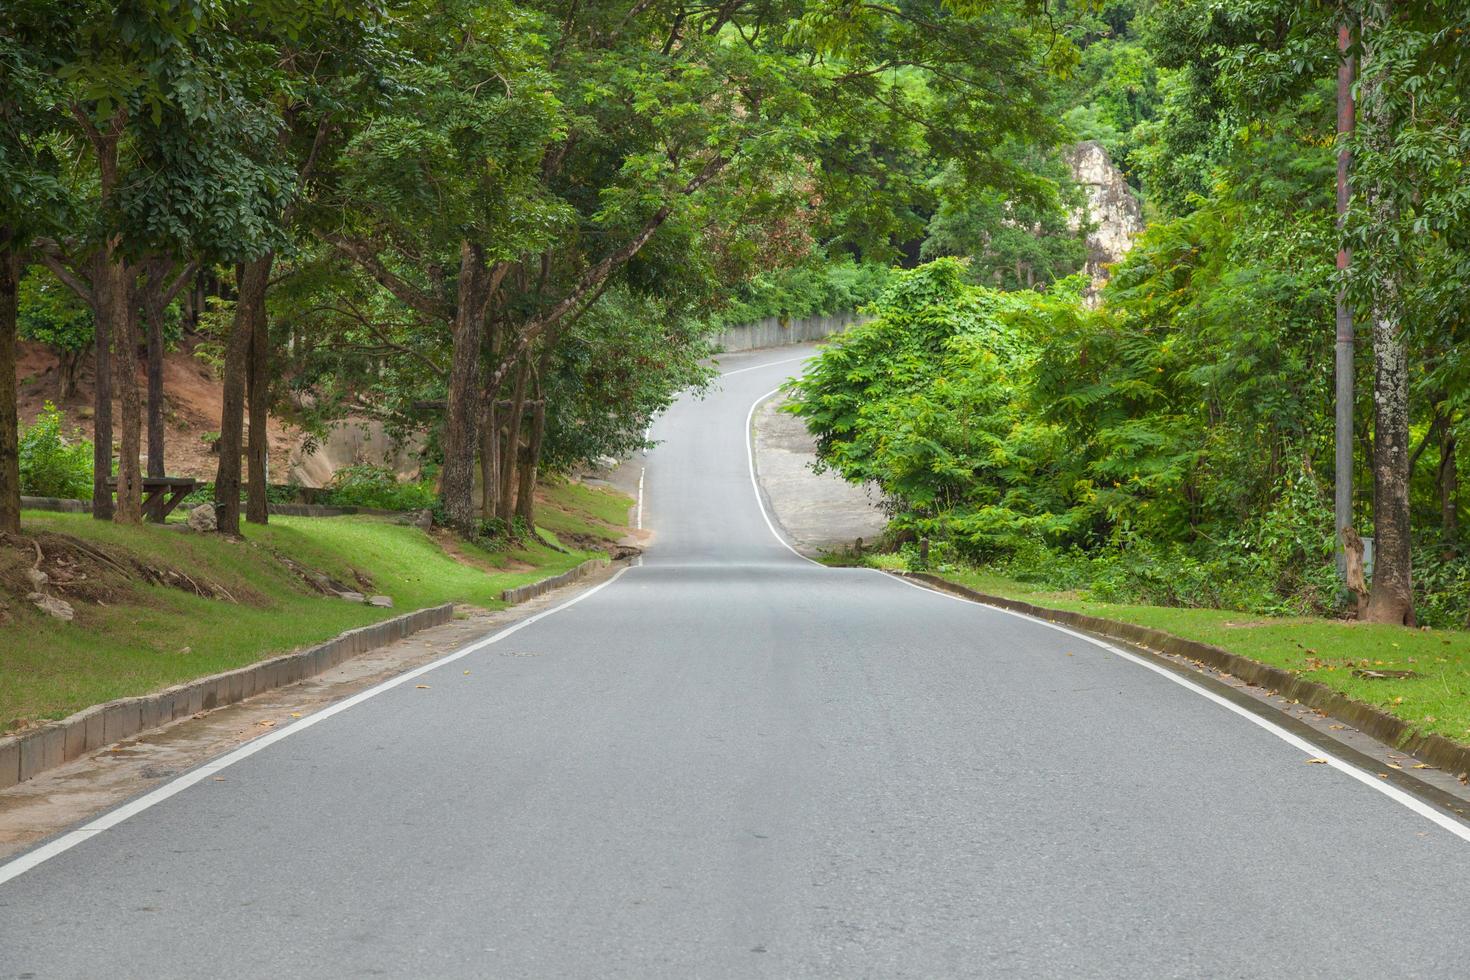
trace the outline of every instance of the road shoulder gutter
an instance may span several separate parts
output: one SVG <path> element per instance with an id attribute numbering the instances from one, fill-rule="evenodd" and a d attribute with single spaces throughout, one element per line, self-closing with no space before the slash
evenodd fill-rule
<path id="1" fill-rule="evenodd" d="M 392 644 L 418 632 L 450 622 L 456 613 L 453 602 L 405 613 L 371 625 L 348 630 L 327 641 L 226 672 L 209 675 L 150 694 L 119 699 L 83 709 L 66 718 L 0 739 L 0 792 L 36 776 L 134 736 L 322 674 L 351 658 Z M 588 560 L 566 572 L 501 593 L 503 601 L 516 605 L 592 575 L 610 565 L 606 558 Z"/>
<path id="2" fill-rule="evenodd" d="M 892 571 L 888 573 L 961 598 L 1072 628 L 1125 649 L 1202 687 L 1369 772 L 1457 818 L 1470 821 L 1470 792 L 1463 783 L 1470 771 L 1470 748 L 1438 735 L 1422 735 L 1407 722 L 1321 684 L 1224 649 L 1148 627 L 1042 606 L 981 592 L 929 573 Z M 1342 736 L 1319 719 L 1334 719 L 1342 724 Z M 1416 760 L 1433 770 L 1399 768 Z M 1422 778 L 1418 773 L 1436 771 Z"/>

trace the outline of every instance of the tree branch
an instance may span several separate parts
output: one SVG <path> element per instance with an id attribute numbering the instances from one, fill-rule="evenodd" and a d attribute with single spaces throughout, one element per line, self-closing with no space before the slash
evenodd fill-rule
<path id="1" fill-rule="evenodd" d="M 500 363 L 486 380 L 486 387 L 496 388 L 517 362 L 527 346 L 548 328 L 582 305 L 585 298 L 600 295 L 604 283 L 613 272 L 635 256 L 673 212 L 675 206 L 671 202 L 663 205 L 647 220 L 637 233 L 622 246 L 585 271 L 565 297 L 548 311 L 528 322 L 508 348 Z M 715 156 L 678 193 L 677 197 L 687 197 L 710 183 L 730 161 L 721 153 Z"/>
<path id="2" fill-rule="evenodd" d="M 85 303 L 90 307 L 94 307 L 95 303 L 91 288 L 83 279 L 66 266 L 59 254 L 43 246 L 38 248 L 37 253 L 44 265 L 65 285 Z"/>
<path id="3" fill-rule="evenodd" d="M 450 305 L 418 289 L 389 270 L 382 262 L 375 249 L 363 243 L 320 233 L 319 237 L 345 257 L 359 266 L 384 288 L 406 305 L 425 315 L 447 320 L 452 317 L 453 311 Z"/>

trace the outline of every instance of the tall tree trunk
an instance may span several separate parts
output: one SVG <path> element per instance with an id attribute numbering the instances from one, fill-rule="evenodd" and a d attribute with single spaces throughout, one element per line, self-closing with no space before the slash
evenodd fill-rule
<path id="1" fill-rule="evenodd" d="M 499 485 L 499 423 L 495 401 L 496 391 L 486 392 L 480 425 L 481 501 L 481 516 L 487 520 L 495 518 L 497 510 L 497 493 Z"/>
<path id="2" fill-rule="evenodd" d="M 257 312 L 262 309 L 269 271 L 269 258 L 239 264 L 237 268 L 238 294 L 234 320 L 225 352 L 221 425 L 218 444 L 220 456 L 215 484 L 215 502 L 219 533 L 239 536 L 241 475 L 246 377 L 249 358 L 252 332 L 258 325 L 255 319 Z"/>
<path id="3" fill-rule="evenodd" d="M 525 399 L 529 374 L 528 358 L 523 358 L 518 368 L 507 422 L 501 466 L 501 479 L 498 506 L 498 516 L 509 525 L 516 512 L 515 505 L 515 495 L 525 408 Z"/>
<path id="4" fill-rule="evenodd" d="M 163 373 L 164 353 L 163 323 L 165 314 L 165 306 L 158 283 L 150 281 L 144 294 L 143 307 L 147 333 L 147 477 L 160 478 L 166 476 Z M 164 496 L 158 493 L 149 508 L 148 520 L 162 524 Z"/>
<path id="5" fill-rule="evenodd" d="M 1442 556 L 1446 561 L 1455 558 L 1458 552 L 1458 496 L 1457 441 L 1451 416 L 1446 416 L 1442 422 L 1438 479 L 1440 496 L 1442 532 L 1444 544 Z"/>
<path id="6" fill-rule="evenodd" d="M 94 417 L 93 421 L 94 467 L 92 514 L 97 520 L 110 520 L 114 514 L 112 491 L 108 484 L 111 474 L 113 439 L 112 410 L 112 327 L 115 317 L 113 308 L 119 301 L 111 287 L 106 256 L 100 252 L 93 262 L 91 279 L 94 302 Z"/>
<path id="7" fill-rule="evenodd" d="M 114 351 L 114 366 L 122 413 L 122 433 L 119 451 L 119 468 L 114 519 L 116 523 L 135 524 L 142 522 L 142 471 L 141 467 L 143 410 L 138 361 L 138 318 L 132 290 L 132 270 L 120 257 L 115 264 L 116 288 L 122 299 L 113 327 Z"/>
<path id="8" fill-rule="evenodd" d="M 9 227 L 0 227 L 0 532 L 18 533 L 20 528 L 20 480 L 18 454 L 18 417 L 16 383 L 16 352 L 18 309 L 17 292 L 21 266 Z"/>
<path id="9" fill-rule="evenodd" d="M 1403 309 L 1396 250 L 1388 246 L 1398 221 L 1397 188 L 1386 186 L 1381 175 L 1365 181 L 1369 219 L 1383 247 L 1365 256 L 1362 249 L 1354 257 L 1367 268 L 1372 288 L 1371 322 L 1374 354 L 1374 567 L 1366 619 L 1376 622 L 1414 625 L 1409 493 L 1410 473 L 1408 358 L 1403 333 Z M 1392 18 L 1392 0 L 1376 0 L 1365 5 L 1362 17 L 1363 54 L 1359 88 L 1364 127 L 1363 140 L 1380 167 L 1392 149 L 1397 124 L 1388 87 L 1388 66 L 1381 63 L 1375 44 L 1378 33 Z"/>
<path id="10" fill-rule="evenodd" d="M 537 399 L 520 476 L 520 488 L 517 499 L 517 513 L 531 530 L 535 528 L 535 491 L 546 424 L 546 398 L 545 381 L 550 369 L 559 332 L 558 325 L 552 325 L 546 332 L 536 367 L 533 397 Z"/>
<path id="11" fill-rule="evenodd" d="M 535 406 L 528 439 L 521 462 L 516 509 L 517 515 L 524 521 L 528 528 L 535 529 L 535 500 L 534 495 L 545 428 L 546 416 L 545 400 L 539 400 Z"/>
<path id="12" fill-rule="evenodd" d="M 65 351 L 60 354 L 60 373 L 57 403 L 62 403 L 74 396 L 78 387 L 81 368 L 86 356 L 86 349 L 78 351 Z"/>
<path id="13" fill-rule="evenodd" d="M 462 533 L 473 534 L 476 523 L 476 509 L 473 490 L 475 456 L 480 408 L 478 392 L 484 319 L 480 301 L 485 273 L 482 249 L 465 240 L 461 245 L 457 300 L 452 328 L 452 349 L 447 412 L 443 440 L 444 464 L 441 476 L 440 493 L 448 523 Z"/>
<path id="14" fill-rule="evenodd" d="M 268 522 L 267 468 L 269 447 L 268 434 L 269 362 L 270 353 L 269 324 L 265 308 L 265 290 L 261 289 L 258 299 L 259 307 L 253 314 L 247 382 L 249 406 L 249 437 L 246 517 L 251 523 L 264 524 Z M 272 252 L 262 258 L 265 269 L 264 278 L 268 280 L 274 257 Z"/>

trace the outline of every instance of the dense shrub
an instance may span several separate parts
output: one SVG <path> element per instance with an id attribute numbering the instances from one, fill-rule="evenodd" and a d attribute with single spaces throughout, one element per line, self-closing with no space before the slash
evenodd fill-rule
<path id="1" fill-rule="evenodd" d="M 54 404 L 47 402 L 35 423 L 21 433 L 19 441 L 19 463 L 22 494 L 76 499 L 91 497 L 93 478 L 93 444 L 77 436 L 69 441 L 62 434 L 62 415 Z"/>
<path id="2" fill-rule="evenodd" d="M 364 464 L 356 464 L 339 470 L 325 493 L 317 498 L 324 504 L 339 506 L 354 506 L 388 510 L 406 511 L 433 508 L 437 499 L 431 480 L 400 481 L 394 471 L 386 467 Z"/>
<path id="3" fill-rule="evenodd" d="M 845 259 L 837 261 L 806 265 L 761 274 L 742 284 L 718 317 L 719 325 L 739 325 L 771 317 L 786 317 L 794 319 L 851 312 L 865 306 L 879 295 L 894 274 L 890 266 L 874 263 L 860 263 Z"/>
<path id="4" fill-rule="evenodd" d="M 1054 589 L 1082 591 L 1098 600 L 1281 613 L 1332 613 L 1342 605 L 1334 568 L 1330 497 L 1307 453 L 1320 434 L 1286 417 L 1300 402 L 1277 400 L 1273 417 L 1263 420 L 1260 399 L 1228 402 L 1219 395 L 1219 371 L 1192 367 L 1205 357 L 1180 358 L 1179 349 L 1206 342 L 1174 316 L 1166 322 L 1138 307 L 1093 312 L 1080 301 L 1078 280 L 1063 280 L 1046 292 L 1006 292 L 970 285 L 961 262 L 941 260 L 900 275 L 871 308 L 876 317 L 833 341 L 792 390 L 791 408 L 817 437 L 821 465 L 881 489 L 896 533 L 930 539 L 928 565 L 985 562 L 1003 574 Z M 1134 270 L 1119 287 L 1135 290 L 1152 274 Z M 1214 348 L 1255 342 L 1211 333 Z M 919 549 L 909 546 L 903 557 L 915 563 Z"/>

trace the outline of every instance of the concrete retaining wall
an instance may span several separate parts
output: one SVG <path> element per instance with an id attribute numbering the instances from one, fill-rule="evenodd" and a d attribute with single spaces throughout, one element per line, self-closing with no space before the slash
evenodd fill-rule
<path id="1" fill-rule="evenodd" d="M 91 501 L 62 498 L 21 496 L 21 505 L 22 509 L 70 513 L 91 513 Z"/>
<path id="2" fill-rule="evenodd" d="M 562 574 L 515 588 L 504 590 L 501 597 L 503 601 L 513 604 L 521 603 L 564 585 L 580 580 L 595 571 L 606 567 L 611 563 L 606 559 L 591 559 Z"/>
<path id="3" fill-rule="evenodd" d="M 820 340 L 846 330 L 849 325 L 866 319 L 851 313 L 792 319 L 783 324 L 779 318 L 768 318 L 753 323 L 728 328 L 718 336 L 717 343 L 724 352 L 733 352 L 788 345 Z"/>
<path id="4" fill-rule="evenodd" d="M 398 616 L 380 623 L 344 632 L 335 638 L 302 651 L 269 659 L 243 668 L 202 678 L 149 695 L 122 699 L 91 707 L 67 718 L 0 740 L 0 790 L 135 734 L 319 674 L 356 655 L 376 649 L 427 628 L 448 623 L 453 617 L 453 604 L 445 604 Z"/>

